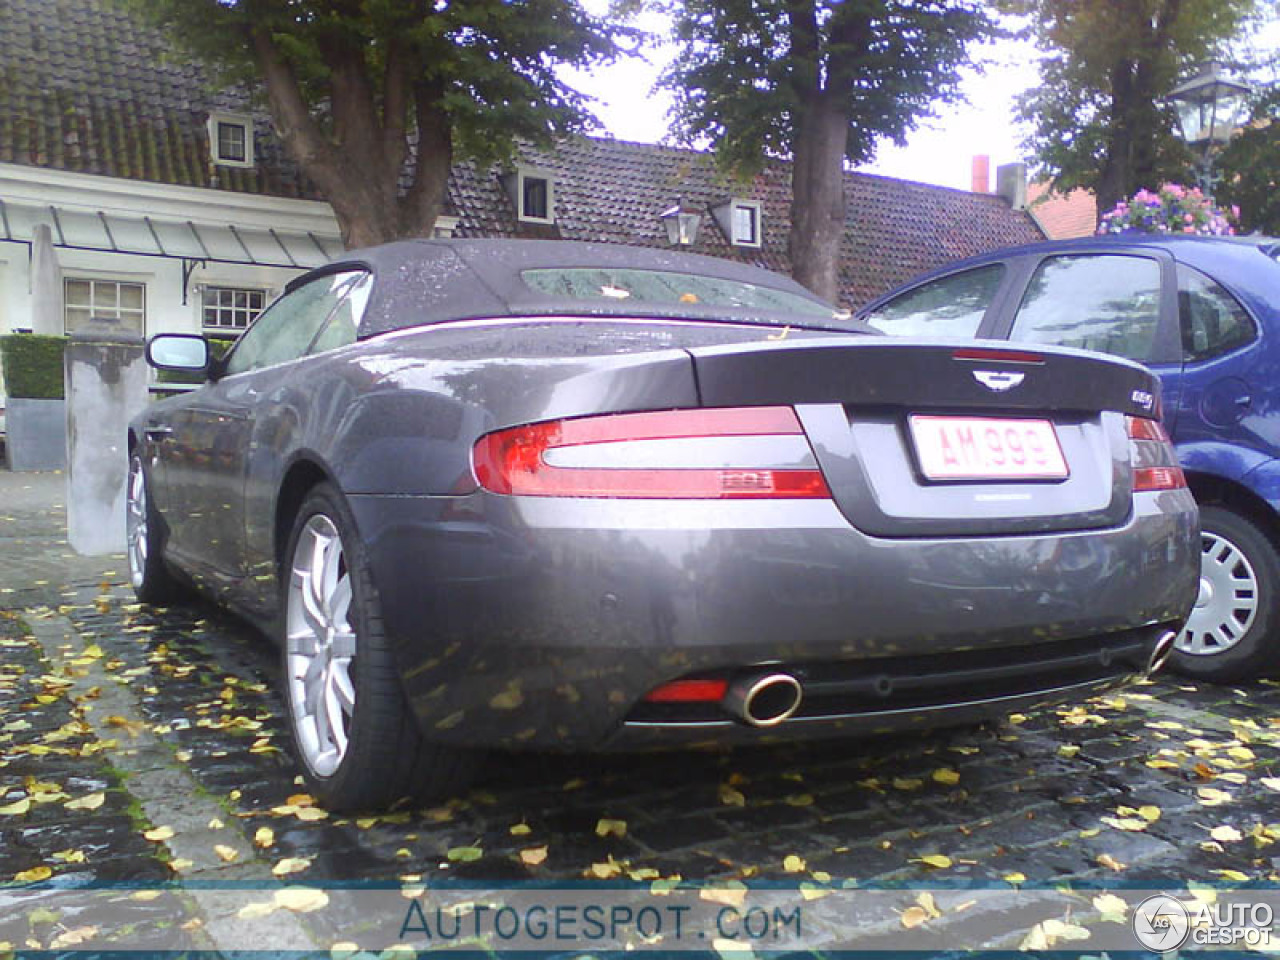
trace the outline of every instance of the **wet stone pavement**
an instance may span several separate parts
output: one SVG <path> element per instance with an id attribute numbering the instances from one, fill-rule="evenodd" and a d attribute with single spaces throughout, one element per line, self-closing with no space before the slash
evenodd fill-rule
<path id="1" fill-rule="evenodd" d="M 63 583 L 51 602 L 17 605 L 0 594 L 0 883 L 13 887 L 40 882 L 157 884 L 168 880 L 313 884 L 462 878 L 482 883 L 670 878 L 813 884 L 994 887 L 1109 884 L 1178 889 L 1194 884 L 1280 882 L 1280 687 L 1270 682 L 1229 689 L 1165 679 L 1097 699 L 1012 717 L 997 725 L 862 741 L 748 750 L 626 756 L 493 754 L 470 792 L 433 806 L 355 818 L 321 811 L 299 786 L 277 691 L 278 665 L 273 646 L 234 619 L 200 603 L 162 610 L 137 605 L 118 581 Z M 54 945 L 61 928 L 33 929 L 26 944 L 0 943 L 0 951 Z M 208 920 L 192 914 L 192 930 Z"/>

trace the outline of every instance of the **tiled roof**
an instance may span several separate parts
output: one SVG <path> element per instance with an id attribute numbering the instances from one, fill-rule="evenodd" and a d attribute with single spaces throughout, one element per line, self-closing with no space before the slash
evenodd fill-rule
<path id="1" fill-rule="evenodd" d="M 212 70 L 179 57 L 162 33 L 139 24 L 123 6 L 100 0 L 0 0 L 0 161 L 131 179 L 287 197 L 319 197 L 286 155 L 266 115 L 241 88 L 220 89 Z M 718 172 L 711 155 L 691 150 L 602 139 L 575 139 L 550 150 L 524 149 L 523 160 L 556 173 L 555 227 L 519 225 L 496 169 L 480 170 L 468 163 L 457 164 L 450 181 L 449 212 L 458 215 L 461 236 L 546 236 L 666 246 L 665 231 L 657 216 L 679 197 L 704 212 L 697 250 L 789 272 L 790 167 L 783 161 L 771 162 L 753 179 L 738 183 Z M 845 176 L 848 208 L 841 277 L 843 304 L 852 308 L 930 268 L 1001 246 L 1044 239 L 1032 218 L 996 197 L 851 172 Z M 211 110 L 254 114 L 256 170 L 211 166 L 205 122 Z M 733 196 L 762 203 L 763 248 L 731 247 L 706 208 Z"/>
<path id="2" fill-rule="evenodd" d="M 247 90 L 220 87 L 208 67 L 175 55 L 174 45 L 162 33 L 139 23 L 122 4 L 93 0 L 0 0 L 0 161 L 130 179 L 288 197 L 316 197 L 272 133 L 269 120 L 258 110 L 255 116 L 256 168 L 211 167 L 206 122 L 210 110 L 255 114 Z"/>
<path id="3" fill-rule="evenodd" d="M 695 250 L 791 272 L 787 247 L 790 222 L 790 168 L 786 162 L 771 162 L 750 181 L 736 182 L 718 171 L 711 155 L 691 150 L 603 139 L 579 139 L 549 151 L 526 151 L 525 160 L 556 175 L 556 225 L 562 238 L 667 246 L 666 235 L 657 215 L 679 199 L 704 212 Z M 855 307 L 919 274 L 953 260 L 1005 246 L 1045 239 L 1027 213 L 1012 211 L 1002 198 L 858 173 L 845 174 L 848 203 L 841 272 L 843 305 Z M 460 164 L 451 181 L 451 195 L 462 236 L 546 236 L 545 229 L 516 224 L 512 203 L 501 186 L 498 170 L 477 171 L 472 165 Z M 758 249 L 731 246 L 711 215 L 708 208 L 730 198 L 760 201 L 763 215 L 763 246 Z"/>
<path id="4" fill-rule="evenodd" d="M 1038 221 L 1050 239 L 1066 239 L 1091 236 L 1095 232 L 1098 220 L 1096 199 L 1092 193 L 1080 188 L 1075 189 L 1065 194 L 1051 191 L 1051 185 L 1043 182 L 1028 185 L 1028 209 Z"/>

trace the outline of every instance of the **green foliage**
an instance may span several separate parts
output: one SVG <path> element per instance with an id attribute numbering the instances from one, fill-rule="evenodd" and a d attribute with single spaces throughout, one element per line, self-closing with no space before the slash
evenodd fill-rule
<path id="1" fill-rule="evenodd" d="M 1044 0 L 1002 0 L 1004 10 L 1031 17 L 1026 31 L 1045 55 L 1040 62 L 1040 83 L 1020 97 L 1019 114 L 1032 130 L 1024 145 L 1033 155 L 1039 172 L 1063 192 L 1080 186 L 1095 193 L 1103 210 L 1142 188 L 1153 189 L 1163 181 L 1187 179 L 1191 157 L 1177 136 L 1174 111 L 1161 101 L 1196 62 L 1223 55 L 1228 44 L 1273 5 L 1273 0 Z"/>
<path id="2" fill-rule="evenodd" d="M 660 81 L 674 95 L 673 131 L 683 142 L 711 141 L 724 167 L 746 176 L 758 169 L 766 156 L 791 157 L 802 130 L 802 117 L 818 97 L 833 101 L 845 118 L 844 154 L 854 163 L 870 160 L 881 137 L 901 144 L 920 118 L 931 116 L 936 105 L 959 100 L 960 69 L 968 62 L 967 44 L 992 37 L 997 32 L 982 3 L 947 0 L 807 0 L 693 0 L 665 4 L 683 51 Z M 806 23 L 816 27 L 816 43 L 807 43 Z"/>
<path id="3" fill-rule="evenodd" d="M 0 336 L 0 362 L 3 366 L 5 388 L 8 396 L 17 398 L 40 399 L 64 399 L 64 379 L 63 356 L 67 341 L 67 337 L 30 334 Z"/>
<path id="4" fill-rule="evenodd" d="M 1242 232 L 1258 232 L 1272 236 L 1280 236 L 1280 86 L 1272 86 L 1261 93 L 1254 111 L 1255 124 L 1249 126 L 1226 146 L 1217 165 L 1221 180 L 1215 191 L 1221 201 L 1239 206 Z"/>
<path id="5" fill-rule="evenodd" d="M 630 31 L 585 11 L 576 0 L 473 0 L 439 3 L 422 0 L 125 0 L 141 15 L 164 28 L 193 54 L 222 67 L 224 80 L 244 80 L 265 97 L 284 145 L 333 205 L 349 245 L 428 233 L 444 199 L 445 182 L 454 157 L 472 158 L 483 164 L 511 157 L 517 137 L 538 143 L 591 128 L 590 98 L 565 83 L 557 69 L 562 64 L 587 67 L 613 58 Z"/>

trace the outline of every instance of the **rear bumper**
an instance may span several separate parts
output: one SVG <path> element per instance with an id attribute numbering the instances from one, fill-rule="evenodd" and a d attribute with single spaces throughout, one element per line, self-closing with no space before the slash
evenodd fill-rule
<path id="1" fill-rule="evenodd" d="M 1137 495 L 1133 515 L 1120 527 L 1076 533 L 965 539 L 882 539 L 855 531 L 830 501 L 631 501 L 506 498 L 480 493 L 464 498 L 351 497 L 408 695 L 426 736 L 460 744 L 576 749 L 625 748 L 706 741 L 749 742 L 961 723 L 1116 684 L 1139 672 L 1160 629 L 1181 623 L 1195 598 L 1199 567 L 1198 518 L 1189 492 Z M 943 664 L 944 682 L 910 700 L 850 715 L 799 716 L 765 732 L 717 717 L 707 722 L 654 724 L 635 708 L 652 688 L 691 673 L 741 670 L 760 663 L 782 663 L 816 677 L 872 675 L 896 664 L 904 677 L 925 673 L 911 664 Z M 1130 650 L 1087 674 L 1039 673 L 1028 685 L 974 686 L 965 679 L 972 657 L 1027 662 L 1092 656 L 1099 644 Z"/>

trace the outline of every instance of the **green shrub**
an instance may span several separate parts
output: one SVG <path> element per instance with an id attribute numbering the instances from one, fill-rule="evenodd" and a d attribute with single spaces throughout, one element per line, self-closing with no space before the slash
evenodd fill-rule
<path id="1" fill-rule="evenodd" d="M 157 383 L 164 384 L 201 384 L 205 382 L 204 374 L 187 371 L 169 370 L 159 370 L 157 374 Z M 221 359 L 236 341 L 236 338 L 225 338 L 206 336 L 210 350 L 210 356 L 214 359 Z"/>
<path id="2" fill-rule="evenodd" d="M 63 355 L 67 342 L 67 337 L 24 333 L 0 336 L 0 356 L 7 396 L 17 398 L 44 399 L 64 399 Z"/>

